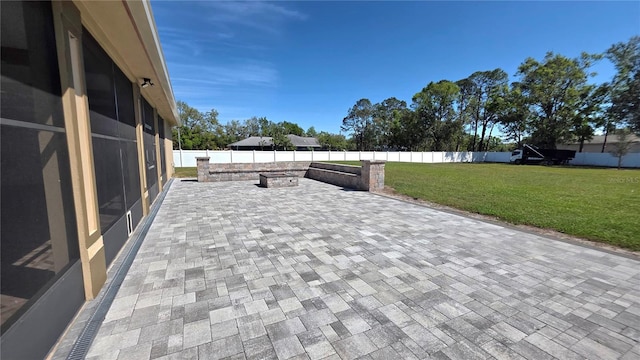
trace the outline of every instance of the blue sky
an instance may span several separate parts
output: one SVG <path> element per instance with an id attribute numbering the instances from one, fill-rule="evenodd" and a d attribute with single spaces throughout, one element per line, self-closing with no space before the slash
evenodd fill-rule
<path id="1" fill-rule="evenodd" d="M 375 103 L 393 96 L 410 103 L 412 96 L 431 81 L 462 79 L 479 70 L 504 69 L 514 82 L 518 65 L 528 57 L 541 59 L 548 50 L 574 58 L 582 52 L 602 52 L 615 42 L 627 41 L 632 35 L 640 35 L 640 2 L 390 2 L 370 1 L 276 2 L 164 1 L 152 0 L 152 5 L 175 96 L 202 111 L 218 109 L 221 124 L 233 119 L 243 120 L 255 116 L 265 116 L 270 120 L 296 122 L 305 129 L 309 127 L 337 133 L 349 108 L 360 98 L 368 98 Z M 606 59 L 593 68 L 600 74 L 591 81 L 599 83 L 611 79 L 613 69 Z"/>

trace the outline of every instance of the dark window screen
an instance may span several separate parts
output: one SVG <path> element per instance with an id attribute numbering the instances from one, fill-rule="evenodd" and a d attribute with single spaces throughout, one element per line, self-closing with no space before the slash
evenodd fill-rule
<path id="1" fill-rule="evenodd" d="M 119 137 L 122 139 L 120 143 L 122 169 L 125 193 L 126 208 L 130 209 L 141 197 L 140 184 L 139 163 L 137 151 L 136 131 L 134 100 L 132 84 L 120 69 L 114 65 L 114 73 L 117 104 L 117 111 L 119 123 Z"/>
<path id="2" fill-rule="evenodd" d="M 156 165 L 157 167 L 155 144 L 155 131 L 153 109 L 149 103 L 143 98 L 141 99 L 143 114 L 143 121 L 145 133 L 144 134 L 144 143 L 146 167 L 147 187 L 150 188 L 157 183 L 157 172 Z"/>
<path id="3" fill-rule="evenodd" d="M 144 131 L 147 133 L 155 136 L 155 121 L 153 113 L 153 107 L 145 100 L 147 99 L 142 98 L 142 102 L 143 118 Z"/>
<path id="4" fill-rule="evenodd" d="M 158 117 L 158 134 L 161 139 L 164 139 L 165 137 L 165 122 L 163 118 L 159 116 Z"/>
<path id="5" fill-rule="evenodd" d="M 114 88 L 113 63 L 106 53 L 102 49 L 86 29 L 83 33 L 83 49 L 86 79 L 87 94 L 90 112 L 91 128 L 91 133 L 113 136 L 118 136 L 118 132 L 116 106 L 116 100 Z"/>
<path id="6" fill-rule="evenodd" d="M 126 201 L 126 206 L 129 210 L 141 197 L 139 163 L 137 151 L 137 143 L 135 142 L 122 140 L 120 143 L 122 159 Z"/>
<path id="7" fill-rule="evenodd" d="M 50 2 L 13 2 L 1 1 L 0 5 L 1 23 L 1 110 L 3 119 L 14 120 L 10 125 L 0 125 L 0 278 L 1 305 L 0 312 L 2 334 L 34 302 L 42 291 L 53 283 L 79 256 L 75 213 L 74 209 L 68 150 L 61 108 L 59 71 L 58 67 Z"/>
<path id="8" fill-rule="evenodd" d="M 125 209 L 123 175 L 120 156 L 120 140 L 108 139 L 100 137 L 94 135 L 92 138 L 96 181 L 99 209 L 101 229 L 104 234 L 117 220 L 125 214 Z"/>
<path id="9" fill-rule="evenodd" d="M 3 118 L 33 123 L 64 127 L 64 122 L 60 93 L 61 89 L 52 18 L 51 3 L 47 2 L 1 1 L 1 52 L 1 96 L 0 107 Z"/>
<path id="10" fill-rule="evenodd" d="M 120 137 L 132 140 L 136 140 L 135 128 L 136 124 L 135 119 L 134 100 L 132 84 L 117 66 L 114 66 L 115 84 L 116 89 L 117 109 L 118 120 L 119 120 L 121 126 Z"/>

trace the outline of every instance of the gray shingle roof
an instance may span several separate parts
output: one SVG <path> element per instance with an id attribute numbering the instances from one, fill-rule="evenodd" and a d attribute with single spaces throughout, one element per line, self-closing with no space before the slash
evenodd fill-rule
<path id="1" fill-rule="evenodd" d="M 250 137 L 228 145 L 230 147 L 249 147 L 272 146 L 273 144 L 272 137 L 251 136 Z M 308 147 L 317 148 L 321 147 L 316 138 L 312 137 L 303 137 L 295 135 L 287 135 L 287 136 L 295 147 Z"/>
<path id="2" fill-rule="evenodd" d="M 590 140 L 585 141 L 585 144 L 602 144 L 604 141 L 605 135 L 596 135 Z M 613 134 L 609 133 L 607 137 L 607 144 L 614 144 L 619 142 L 618 135 L 614 133 Z M 632 142 L 636 142 L 640 141 L 640 137 L 633 134 L 627 135 L 627 140 Z M 576 141 L 571 142 L 566 143 L 568 144 L 580 144 Z"/>
<path id="3" fill-rule="evenodd" d="M 245 146 L 249 147 L 264 146 L 271 146 L 273 143 L 272 137 L 267 137 L 251 136 L 251 137 L 244 139 L 234 143 L 227 145 L 230 146 Z"/>
<path id="4" fill-rule="evenodd" d="M 303 137 L 295 135 L 288 135 L 287 136 L 295 147 L 320 147 L 320 144 L 318 142 L 317 138 L 313 137 Z"/>

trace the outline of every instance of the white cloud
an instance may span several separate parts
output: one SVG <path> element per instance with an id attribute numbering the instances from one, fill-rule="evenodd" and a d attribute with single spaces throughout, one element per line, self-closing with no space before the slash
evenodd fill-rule
<path id="1" fill-rule="evenodd" d="M 308 19 L 307 15 L 299 11 L 285 7 L 281 4 L 271 3 L 263 1 L 213 1 L 205 3 L 209 9 L 213 10 L 209 15 L 209 20 L 212 25 L 225 29 L 233 30 L 235 27 L 242 26 L 271 33 L 280 33 L 286 21 L 302 21 Z"/>
<path id="2" fill-rule="evenodd" d="M 173 82 L 189 81 L 194 83 L 205 84 L 213 86 L 240 86 L 245 85 L 270 87 L 275 86 L 278 79 L 278 73 L 274 66 L 268 63 L 251 62 L 227 64 L 205 65 L 197 64 L 176 64 L 172 66 L 179 74 L 194 74 L 198 76 L 183 77 L 179 76 L 172 78 Z"/>

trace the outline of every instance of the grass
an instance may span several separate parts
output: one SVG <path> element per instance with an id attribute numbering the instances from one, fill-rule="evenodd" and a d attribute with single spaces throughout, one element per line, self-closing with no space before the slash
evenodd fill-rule
<path id="1" fill-rule="evenodd" d="M 195 167 L 176 167 L 175 170 L 174 177 L 180 178 L 184 178 L 197 177 L 197 168 Z"/>
<path id="2" fill-rule="evenodd" d="M 530 165 L 520 166 L 505 164 L 420 164 L 388 162 L 385 166 L 385 184 L 402 194 L 467 211 L 492 216 L 514 224 L 523 224 L 550 229 L 578 237 L 610 244 L 640 252 L 640 170 L 623 170 L 596 168 L 551 167 Z M 196 168 L 176 168 L 176 177 L 196 177 Z M 357 165 L 361 162 L 338 162 Z"/>
<path id="3" fill-rule="evenodd" d="M 496 217 L 514 224 L 522 224 L 551 229 L 564 233 L 621 247 L 636 251 L 640 251 L 640 170 L 623 170 L 595 168 L 548 167 L 542 166 L 518 166 L 506 164 L 427 164 L 389 163 L 385 164 L 385 184 L 402 194 L 467 211 Z M 348 164 L 359 165 L 358 161 Z"/>

